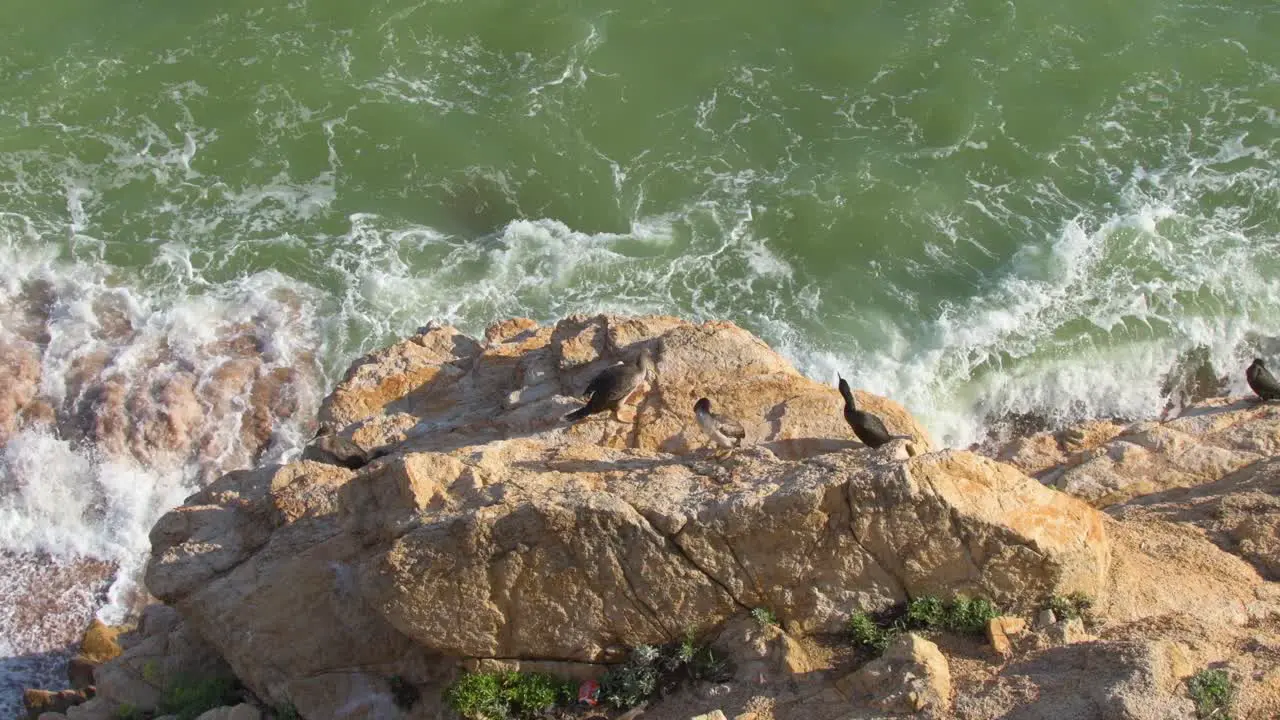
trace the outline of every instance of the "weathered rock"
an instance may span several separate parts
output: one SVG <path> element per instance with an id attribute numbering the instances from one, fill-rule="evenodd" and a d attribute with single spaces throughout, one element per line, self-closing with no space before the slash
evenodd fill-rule
<path id="1" fill-rule="evenodd" d="M 91 662 L 101 663 L 119 656 L 123 652 L 117 639 L 123 628 L 107 626 L 99 620 L 94 619 L 82 638 L 80 646 L 80 655 Z"/>
<path id="2" fill-rule="evenodd" d="M 1010 654 L 1006 665 L 988 670 L 1006 695 L 1043 681 L 1019 654 L 1030 652 L 1052 665 L 1065 648 L 1097 647 L 1110 656 L 1125 656 L 1135 638 L 1107 635 L 1115 624 L 1159 623 L 1180 612 L 1207 626 L 1237 628 L 1266 621 L 1273 604 L 1255 570 L 1232 554 L 1247 545 L 1265 559 L 1272 529 L 1268 514 L 1228 513 L 1220 526 L 1196 520 L 1218 545 L 1158 504 L 1113 506 L 1117 520 L 1004 464 L 969 452 L 934 452 L 923 430 L 893 402 L 868 396 L 861 401 L 912 440 L 872 450 L 851 439 L 835 389 L 807 380 L 751 335 L 727 323 L 691 325 L 674 318 L 573 317 L 549 328 L 522 319 L 492 326 L 481 343 L 439 326 L 357 362 L 324 406 L 323 417 L 361 449 L 385 454 L 355 471 L 312 460 L 228 474 L 155 524 L 147 587 L 184 616 L 181 626 L 158 610 L 142 622 L 206 636 L 253 693 L 269 705 L 293 704 L 307 719 L 400 717 L 388 679 L 395 676 L 424 691 L 411 716 L 428 717 L 440 707 L 439 690 L 458 668 L 538 670 L 575 678 L 593 678 L 635 645 L 660 643 L 718 628 L 718 646 L 734 655 L 743 688 L 822 682 L 823 655 L 807 653 L 796 639 L 805 634 L 838 631 L 853 610 L 874 611 L 923 595 L 987 597 L 1008 611 L 1032 611 L 1052 594 L 1086 593 L 1103 623 L 1089 639 L 1072 622 L 1053 623 L 1059 648 L 1006 642 L 1018 623 L 1000 619 L 991 641 Z M 1005 457 L 1103 505 L 1172 482 L 1198 486 L 1263 454 L 1269 409 L 1188 410 L 1178 421 L 1123 426 L 1102 422 L 1037 438 Z M 560 420 L 593 375 L 643 345 L 658 349 L 656 376 L 633 410 L 568 426 Z M 941 672 L 918 638 L 863 677 L 915 662 L 928 672 L 876 685 L 878 712 L 945 711 L 951 693 L 939 691 Z M 748 445 L 724 462 L 711 462 L 691 421 L 692 401 L 704 394 L 745 423 Z M 840 720 L 858 712 L 829 685 L 812 698 L 799 692 L 778 706 L 778 718 Z M 662 717 L 686 717 L 715 706 L 738 712 L 717 685 L 715 693 Z M 110 698 L 126 695 L 140 675 L 135 662 L 126 678 L 108 674 Z M 761 627 L 746 617 L 749 608 L 770 608 L 786 630 Z M 1143 661 L 1118 660 L 1111 689 L 1131 681 Z M 996 708 L 1006 696 L 983 695 L 982 702 Z"/>
<path id="3" fill-rule="evenodd" d="M 0 448 L 6 444 L 11 433 L 17 429 L 20 423 L 20 417 L 24 410 L 33 400 L 38 392 L 41 373 L 39 358 L 33 345 L 23 342 L 5 342 L 0 339 Z"/>
<path id="4" fill-rule="evenodd" d="M 1182 415 L 1168 422 L 1143 421 L 1126 427 L 1107 421 L 1093 421 L 1074 428 L 1019 438 L 990 451 L 992 456 L 1008 462 L 1058 488 L 1103 507 L 1136 497 L 1177 487 L 1190 487 L 1215 482 L 1280 450 L 1280 407 L 1216 397 L 1186 409 Z"/>
<path id="5" fill-rule="evenodd" d="M 837 683 L 837 688 L 855 703 L 868 703 L 885 711 L 900 713 L 919 713 L 925 717 L 942 717 L 951 707 L 951 673 L 947 661 L 935 644 L 914 633 L 906 633 L 894 641 L 881 657 L 869 662 L 860 669 Z"/>
<path id="6" fill-rule="evenodd" d="M 1280 459 L 1274 458 L 1252 465 L 1228 476 L 1217 482 L 1189 488 L 1178 488 L 1141 497 L 1108 510 L 1117 518 L 1132 521 L 1166 520 L 1192 524 L 1205 531 L 1211 540 L 1225 551 L 1238 555 L 1252 564 L 1263 577 L 1272 581 L 1280 581 Z"/>
<path id="7" fill-rule="evenodd" d="M 1025 631 L 1027 622 L 1021 618 L 1012 616 L 1001 616 L 988 621 L 986 629 L 987 639 L 996 655 L 1003 658 L 1007 658 L 1013 654 L 1013 648 L 1009 636 L 1015 636 Z"/>
<path id="8" fill-rule="evenodd" d="M 725 623 L 713 644 L 713 648 L 724 654 L 735 669 L 735 677 L 739 682 L 752 683 L 763 683 L 815 671 L 819 666 L 808 655 L 802 645 L 776 625 L 762 625 L 747 614 L 742 614 Z"/>
<path id="9" fill-rule="evenodd" d="M 145 711 L 153 711 L 158 705 L 165 690 L 179 682 L 190 682 L 193 677 L 208 680 L 231 677 L 230 670 L 209 644 L 183 623 L 173 621 L 172 610 L 151 606 L 136 631 L 137 637 L 122 654 L 97 666 L 94 672 L 97 694 L 84 717 L 92 717 L 111 712 L 115 706 L 126 705 Z"/>
<path id="10" fill-rule="evenodd" d="M 44 690 L 28 689 L 23 694 L 23 704 L 29 719 L 34 720 L 45 713 L 62 713 L 75 706 L 85 702 L 89 699 L 84 692 L 79 690 L 48 691 Z"/>

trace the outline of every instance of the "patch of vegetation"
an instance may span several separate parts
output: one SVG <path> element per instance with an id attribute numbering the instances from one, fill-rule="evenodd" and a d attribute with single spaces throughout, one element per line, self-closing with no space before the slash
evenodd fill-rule
<path id="1" fill-rule="evenodd" d="M 408 711 L 415 705 L 420 698 L 420 693 L 417 687 L 399 675 L 393 675 L 388 679 L 389 688 L 394 702 L 401 710 Z"/>
<path id="2" fill-rule="evenodd" d="M 1206 669 L 1198 673 L 1188 681 L 1189 694 L 1196 705 L 1197 717 L 1203 720 L 1209 719 L 1218 720 L 1231 720 L 1230 708 L 1235 692 L 1233 684 L 1227 671 L 1222 669 Z"/>
<path id="3" fill-rule="evenodd" d="M 628 661 L 624 664 L 611 668 L 602 678 L 600 695 L 602 700 L 616 708 L 625 710 L 637 706 L 656 692 L 660 673 L 658 662 L 660 655 L 658 649 L 648 645 L 641 645 L 634 648 Z"/>
<path id="4" fill-rule="evenodd" d="M 605 703 L 622 710 L 633 708 L 656 694 L 665 695 L 675 691 L 684 682 L 724 682 L 732 677 L 732 671 L 727 658 L 716 653 L 710 646 L 697 643 L 692 634 L 687 634 L 683 640 L 660 647 L 639 646 L 634 649 L 627 663 L 613 667 L 602 678 L 600 696 Z"/>
<path id="5" fill-rule="evenodd" d="M 133 705 L 125 703 L 118 706 L 113 713 L 114 720 L 144 720 L 144 713 Z"/>
<path id="6" fill-rule="evenodd" d="M 895 629 L 883 627 L 875 622 L 869 615 L 863 612 L 854 612 L 848 620 L 846 627 L 855 644 L 871 649 L 877 655 L 883 652 L 888 646 L 895 633 Z"/>
<path id="7" fill-rule="evenodd" d="M 756 607 L 750 613 L 757 623 L 763 627 L 774 626 L 779 624 L 775 614 L 772 610 L 764 607 Z"/>
<path id="8" fill-rule="evenodd" d="M 301 716 L 295 706 L 292 703 L 288 703 L 273 711 L 275 720 L 301 720 Z"/>
<path id="9" fill-rule="evenodd" d="M 223 677 L 211 678 L 179 678 L 164 693 L 159 704 L 159 715 L 176 715 L 178 720 L 195 720 L 198 716 L 211 709 L 226 705 L 234 705 L 242 701 L 242 692 L 238 682 L 233 678 Z"/>
<path id="10" fill-rule="evenodd" d="M 983 634 L 989 620 L 999 615 L 998 609 L 988 600 L 957 596 L 948 604 L 933 596 L 922 596 L 912 599 L 904 608 L 900 607 L 881 614 L 878 619 L 863 612 L 854 612 L 847 621 L 846 628 L 855 644 L 870 649 L 877 655 L 883 652 L 897 635 L 904 631 L 917 630 L 942 630 L 966 634 Z"/>
<path id="11" fill-rule="evenodd" d="M 1091 620 L 1092 599 L 1087 595 L 1077 591 L 1064 596 L 1060 595 L 1051 596 L 1046 604 L 1046 608 L 1052 611 L 1057 619 L 1072 619 L 1079 618 L 1087 622 Z"/>
<path id="12" fill-rule="evenodd" d="M 946 608 L 943 627 L 954 632 L 970 634 L 981 634 L 985 632 L 988 622 L 992 619 L 999 616 L 999 610 L 989 601 L 981 598 L 971 599 L 958 595 Z"/>
<path id="13" fill-rule="evenodd" d="M 708 646 L 699 644 L 691 633 L 682 640 L 662 646 L 641 645 L 633 649 L 627 662 L 610 668 L 599 681 L 599 700 L 605 704 L 623 710 L 635 707 L 657 694 L 668 694 L 687 681 L 723 682 L 732 677 L 732 670 L 727 660 Z M 468 673 L 457 679 L 445 692 L 446 702 L 463 717 L 475 720 L 496 720 L 544 718 L 556 707 L 570 708 L 578 702 L 578 683 L 559 681 L 547 675 L 535 673 L 502 672 L 498 673 Z"/>
<path id="14" fill-rule="evenodd" d="M 523 719 L 540 717 L 558 704 L 568 704 L 568 698 L 574 697 L 575 687 L 541 673 L 525 673 L 509 671 L 496 673 L 469 673 L 462 676 L 446 690 L 445 697 L 449 705 L 462 716 L 476 720 L 505 720 L 510 717 Z"/>
<path id="15" fill-rule="evenodd" d="M 923 596 L 911 600 L 908 604 L 905 619 L 906 623 L 913 627 L 929 628 L 942 627 L 946 621 L 947 615 L 946 607 L 940 599 L 934 596 Z"/>

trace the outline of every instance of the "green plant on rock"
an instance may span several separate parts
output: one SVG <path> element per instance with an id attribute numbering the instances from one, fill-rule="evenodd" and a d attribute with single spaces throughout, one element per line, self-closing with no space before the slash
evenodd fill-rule
<path id="1" fill-rule="evenodd" d="M 933 596 L 922 596 L 911 600 L 908 604 L 904 622 L 909 626 L 923 628 L 933 628 L 943 626 L 947 617 L 946 607 L 941 600 Z"/>
<path id="2" fill-rule="evenodd" d="M 301 720 L 301 716 L 295 706 L 291 702 L 286 704 L 274 710 L 273 713 L 275 720 Z"/>
<path id="3" fill-rule="evenodd" d="M 1189 695 L 1196 704 L 1197 717 L 1203 720 L 1231 720 L 1230 709 L 1235 693 L 1233 684 L 1227 671 L 1222 669 L 1205 669 L 1193 676 L 1188 682 Z"/>
<path id="4" fill-rule="evenodd" d="M 507 716 L 507 704 L 502 694 L 502 689 L 498 674 L 492 673 L 467 673 L 457 680 L 446 690 L 445 698 L 450 707 L 463 717 L 479 720 L 501 720 Z"/>
<path id="5" fill-rule="evenodd" d="M 521 673 L 512 672 L 504 674 L 503 685 L 507 699 L 514 714 L 522 718 L 533 717 L 554 707 L 561 700 L 563 684 L 548 675 L 537 673 Z"/>
<path id="6" fill-rule="evenodd" d="M 1089 621 L 1093 602 L 1089 596 L 1081 592 L 1076 591 L 1066 595 L 1053 595 L 1046 604 L 1047 609 L 1051 610 L 1057 619 L 1071 619 L 1078 618 Z"/>
<path id="7" fill-rule="evenodd" d="M 239 683 L 233 678 L 221 676 L 209 678 L 196 678 L 180 677 L 165 691 L 159 704 L 159 715 L 176 715 L 178 720 L 195 720 L 198 716 L 211 709 L 226 705 L 235 705 L 243 698 Z"/>
<path id="8" fill-rule="evenodd" d="M 600 696 L 606 702 L 616 708 L 624 710 L 637 706 L 653 694 L 657 689 L 659 677 L 659 668 L 657 664 L 660 654 L 656 648 L 648 645 L 640 645 L 633 649 L 627 663 L 611 668 L 600 680 Z"/>
<path id="9" fill-rule="evenodd" d="M 999 616 L 998 610 L 990 601 L 983 599 L 970 599 L 964 596 L 957 596 L 947 608 L 944 628 L 955 632 L 971 634 L 980 634 L 984 632 L 989 621 Z"/>
<path id="10" fill-rule="evenodd" d="M 886 649 L 894 633 L 892 630 L 880 627 L 868 614 L 862 612 L 854 612 L 847 622 L 846 627 L 855 644 L 872 649 L 877 655 Z"/>
<path id="11" fill-rule="evenodd" d="M 509 718 L 538 718 L 559 704 L 568 704 L 574 698 L 572 687 L 545 674 L 508 671 L 497 673 L 467 673 L 457 680 L 446 690 L 445 697 L 447 703 L 463 717 L 479 720 L 505 720 Z"/>
<path id="12" fill-rule="evenodd" d="M 141 710 L 130 704 L 125 703 L 118 706 L 113 713 L 112 717 L 116 720 L 144 720 L 144 715 Z"/>
<path id="13" fill-rule="evenodd" d="M 751 615 L 758 624 L 763 627 L 774 626 L 778 625 L 778 621 L 776 616 L 772 610 L 764 607 L 758 607 L 751 610 Z"/>

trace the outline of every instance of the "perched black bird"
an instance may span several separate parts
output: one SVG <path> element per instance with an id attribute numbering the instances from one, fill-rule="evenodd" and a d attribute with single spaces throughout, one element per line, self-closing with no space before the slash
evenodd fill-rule
<path id="1" fill-rule="evenodd" d="M 1249 386 L 1263 401 L 1280 400 L 1280 384 L 1265 366 L 1263 360 L 1255 358 L 1246 371 L 1246 379 Z"/>
<path id="2" fill-rule="evenodd" d="M 390 453 L 389 449 L 381 448 L 370 452 L 365 450 L 350 439 L 338 435 L 335 427 L 327 422 L 321 424 L 315 436 L 302 453 L 302 458 L 344 467 L 350 469 L 358 469 L 374 459 Z"/>
<path id="3" fill-rule="evenodd" d="M 591 415 L 609 410 L 616 412 L 623 401 L 639 388 L 654 366 L 652 352 L 648 346 L 642 348 L 633 363 L 616 365 L 606 369 L 594 377 L 588 385 L 584 393 L 587 398 L 587 405 L 565 415 L 563 419 L 571 422 L 575 422 Z"/>
<path id="4" fill-rule="evenodd" d="M 703 397 L 696 402 L 694 408 L 694 413 L 699 426 L 705 435 L 718 446 L 716 456 L 727 453 L 740 446 L 746 434 L 742 425 L 734 419 L 710 412 L 711 403 L 708 398 Z"/>
<path id="5" fill-rule="evenodd" d="M 838 389 L 844 400 L 844 417 L 858 439 L 869 447 L 876 448 L 889 442 L 896 437 L 890 434 L 880 418 L 873 414 L 856 409 L 854 399 L 849 385 L 845 379 L 839 377 Z"/>

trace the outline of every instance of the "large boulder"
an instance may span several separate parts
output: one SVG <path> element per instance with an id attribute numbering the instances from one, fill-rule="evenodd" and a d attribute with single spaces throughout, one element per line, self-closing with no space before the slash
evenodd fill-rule
<path id="1" fill-rule="evenodd" d="M 882 416 L 893 432 L 912 436 L 874 451 L 853 440 L 834 388 L 808 380 L 756 338 L 729 323 L 688 324 L 673 318 L 573 317 L 550 329 L 524 320 L 499 324 L 480 342 L 439 326 L 357 362 L 322 409 L 322 420 L 378 458 L 356 471 L 309 460 L 226 475 L 159 520 L 153 531 L 147 586 L 212 643 L 251 690 L 273 705 L 293 704 L 308 718 L 335 717 L 335 688 L 347 688 L 369 707 L 389 707 L 388 678 L 430 687 L 453 672 L 441 656 L 478 661 L 599 663 L 621 659 L 632 645 L 670 641 L 758 607 L 771 608 L 788 634 L 838 630 L 853 610 L 878 610 L 922 594 L 979 594 L 1016 609 L 1055 593 L 1105 594 L 1112 561 L 1105 517 L 1078 500 L 1049 489 L 1010 467 L 967 452 L 933 453 L 925 431 L 894 402 L 860 392 L 860 405 Z M 658 350 L 657 371 L 636 408 L 569 426 L 561 420 L 593 374 L 648 344 Z M 692 404 L 703 395 L 747 426 L 747 446 L 722 463 L 709 461 L 692 418 Z"/>

